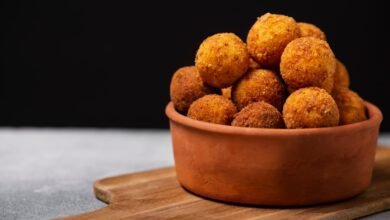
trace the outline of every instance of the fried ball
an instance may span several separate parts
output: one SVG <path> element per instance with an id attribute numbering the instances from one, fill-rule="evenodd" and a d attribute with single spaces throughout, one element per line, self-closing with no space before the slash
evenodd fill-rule
<path id="1" fill-rule="evenodd" d="M 324 33 L 321 29 L 314 25 L 309 23 L 299 22 L 298 25 L 300 31 L 301 37 L 312 37 L 326 41 L 326 37 Z"/>
<path id="2" fill-rule="evenodd" d="M 210 87 L 204 84 L 197 70 L 194 66 L 186 66 L 188 67 L 183 67 L 177 70 L 174 74 L 171 80 L 170 87 L 170 96 L 176 110 L 185 114 L 192 103 L 192 102 L 205 95 L 219 92 L 214 88 Z"/>
<path id="3" fill-rule="evenodd" d="M 201 43 L 196 55 L 195 64 L 199 72 L 201 77 L 205 83 L 211 86 L 219 88 L 224 88 L 230 86 L 246 72 L 249 66 L 249 55 L 245 43 L 233 33 L 220 33 L 209 37 Z"/>
<path id="4" fill-rule="evenodd" d="M 288 43 L 297 38 L 300 37 L 299 29 L 297 24 L 293 18 L 283 15 L 273 14 L 267 13 L 259 18 L 251 28 L 248 34 L 247 38 L 247 42 L 248 50 L 251 55 L 259 64 L 263 68 L 269 68 L 273 69 L 278 66 L 280 62 L 280 58 L 284 49 Z"/>
<path id="5" fill-rule="evenodd" d="M 280 69 L 282 77 L 290 90 L 294 91 L 301 88 L 308 87 L 319 87 L 324 89 L 329 93 L 332 91 L 334 82 L 334 76 L 336 68 L 336 59 L 331 49 L 326 41 L 311 37 L 302 37 L 290 42 L 285 49 L 281 58 Z"/>
<path id="6" fill-rule="evenodd" d="M 226 88 L 224 88 L 220 91 L 222 91 L 222 95 L 227 98 L 230 99 L 231 99 L 231 94 L 232 86 Z"/>
<path id="7" fill-rule="evenodd" d="M 267 103 L 263 102 L 256 102 L 247 106 L 234 116 L 234 120 L 232 122 L 232 126 L 246 127 L 261 128 L 283 128 L 284 124 L 282 116 L 280 112 L 273 106 Z"/>
<path id="8" fill-rule="evenodd" d="M 259 69 L 262 67 L 252 58 L 250 58 L 249 61 L 249 68 L 254 69 Z"/>
<path id="9" fill-rule="evenodd" d="M 338 60 L 336 60 L 336 69 L 334 79 L 334 87 L 340 87 L 349 88 L 350 83 L 349 74 L 344 64 Z"/>
<path id="10" fill-rule="evenodd" d="M 352 91 L 347 88 L 339 87 L 338 87 L 333 90 L 332 95 L 338 107 L 340 114 L 340 124 L 343 125 L 349 124 L 366 120 L 367 118 L 364 102 L 362 98 L 356 93 Z"/>
<path id="11" fill-rule="evenodd" d="M 277 75 L 276 73 L 270 70 L 260 69 L 252 69 L 233 86 L 231 95 L 233 101 L 239 109 L 243 109 L 246 106 L 254 102 L 263 101 L 268 103 L 272 105 L 281 110 L 286 94 L 285 88 L 283 83 Z"/>
<path id="12" fill-rule="evenodd" d="M 289 96 L 286 101 L 283 108 L 283 116 L 285 124 L 287 128 L 309 128 L 326 127 L 335 126 L 339 124 L 339 111 L 337 106 L 330 94 L 323 89 L 316 87 L 310 87 L 306 88 L 303 88 L 296 91 Z"/>
<path id="13" fill-rule="evenodd" d="M 232 120 L 234 116 L 237 112 L 235 105 L 228 99 L 222 96 L 218 95 L 206 95 L 192 103 L 188 111 L 188 117 L 197 120 L 218 124 L 226 125 L 230 125 Z"/>

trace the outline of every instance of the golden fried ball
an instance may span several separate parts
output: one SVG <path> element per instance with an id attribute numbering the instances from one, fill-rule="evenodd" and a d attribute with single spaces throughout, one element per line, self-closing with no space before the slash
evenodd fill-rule
<path id="1" fill-rule="evenodd" d="M 185 114 L 192 103 L 192 102 L 205 95 L 218 92 L 217 90 L 204 84 L 197 70 L 194 66 L 186 66 L 188 67 L 183 67 L 177 70 L 174 74 L 171 80 L 170 87 L 170 96 L 176 110 Z"/>
<path id="2" fill-rule="evenodd" d="M 226 88 L 224 88 L 220 91 L 222 91 L 222 96 L 227 97 L 225 98 L 231 99 L 231 94 L 232 86 Z"/>
<path id="3" fill-rule="evenodd" d="M 329 93 L 332 91 L 334 82 L 334 76 L 336 68 L 336 59 L 331 49 L 326 41 L 311 37 L 302 37 L 290 42 L 285 49 L 281 58 L 280 69 L 282 77 L 290 90 L 294 91 L 301 88 L 308 87 L 319 87 L 324 89 Z"/>
<path id="4" fill-rule="evenodd" d="M 268 103 L 274 106 L 279 109 L 281 109 L 283 105 L 285 99 L 286 93 L 284 85 L 276 73 L 270 70 L 260 69 L 252 69 L 233 86 L 231 96 L 233 101 L 239 109 L 241 109 L 250 104 L 254 102 L 263 101 Z"/>
<path id="5" fill-rule="evenodd" d="M 249 61 L 249 68 L 254 69 L 259 69 L 262 67 L 258 64 L 260 63 L 258 63 L 252 58 L 250 58 Z"/>
<path id="6" fill-rule="evenodd" d="M 220 33 L 209 37 L 201 43 L 196 55 L 195 64 L 199 72 L 201 77 L 205 83 L 211 86 L 219 88 L 224 88 L 230 86 L 246 72 L 249 66 L 249 55 L 245 43 L 233 33 Z"/>
<path id="7" fill-rule="evenodd" d="M 226 125 L 230 125 L 231 122 L 234 116 L 237 112 L 235 105 L 228 99 L 222 96 L 212 94 L 214 95 L 206 95 L 192 103 L 188 111 L 187 116 L 193 119 L 212 123 Z"/>
<path id="8" fill-rule="evenodd" d="M 234 120 L 232 122 L 232 126 L 246 127 L 261 128 L 283 128 L 284 124 L 282 116 L 280 112 L 273 106 L 267 103 L 263 102 L 256 102 L 247 106 L 234 116 Z"/>
<path id="9" fill-rule="evenodd" d="M 349 74 L 344 64 L 338 60 L 337 59 L 336 65 L 336 69 L 334 79 L 334 87 L 340 87 L 349 88 L 350 83 Z"/>
<path id="10" fill-rule="evenodd" d="M 299 29 L 297 24 L 293 18 L 283 15 L 273 14 L 267 13 L 259 18 L 252 27 L 249 32 L 247 38 L 247 42 L 248 50 L 251 55 L 259 64 L 263 68 L 274 68 L 278 66 L 280 62 L 280 58 L 283 51 L 287 44 L 296 38 L 300 37 Z"/>
<path id="11" fill-rule="evenodd" d="M 287 128 L 309 128 L 326 127 L 335 126 L 339 124 L 339 111 L 336 103 L 329 93 L 328 93 L 323 89 L 316 87 L 309 87 L 307 88 L 303 88 L 296 91 L 289 96 L 286 101 L 283 108 L 283 116 L 285 124 Z"/>
<path id="12" fill-rule="evenodd" d="M 338 107 L 340 114 L 340 124 L 342 125 L 349 124 L 366 120 L 367 119 L 365 106 L 364 103 L 363 99 L 356 93 L 346 88 L 340 87 L 333 89 L 332 95 Z"/>
<path id="13" fill-rule="evenodd" d="M 299 22 L 298 25 L 300 31 L 301 37 L 312 37 L 326 41 L 326 37 L 324 33 L 321 29 L 316 26 L 312 24 L 303 22 Z"/>

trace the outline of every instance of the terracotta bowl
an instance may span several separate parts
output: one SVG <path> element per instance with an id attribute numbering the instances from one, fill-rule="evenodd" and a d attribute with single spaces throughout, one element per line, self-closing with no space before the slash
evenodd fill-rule
<path id="1" fill-rule="evenodd" d="M 213 199 L 229 202 L 245 204 L 275 206 L 298 206 L 325 203 L 341 200 L 357 195 L 363 191 L 369 186 L 371 179 L 380 123 L 382 119 L 382 115 L 379 109 L 370 103 L 366 103 L 369 119 L 365 121 L 348 125 L 325 128 L 299 129 L 265 129 L 234 127 L 207 123 L 191 119 L 175 111 L 173 104 L 169 103 L 166 108 L 166 113 L 170 120 L 170 126 L 172 138 L 177 176 L 178 180 L 184 188 L 196 194 Z"/>

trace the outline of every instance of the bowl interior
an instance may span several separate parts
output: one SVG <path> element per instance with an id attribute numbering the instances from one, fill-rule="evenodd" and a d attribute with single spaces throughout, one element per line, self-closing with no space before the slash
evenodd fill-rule
<path id="1" fill-rule="evenodd" d="M 166 108 L 166 114 L 170 120 L 183 125 L 202 130 L 213 132 L 229 134 L 256 135 L 296 135 L 312 133 L 329 133 L 346 131 L 353 132 L 353 130 L 366 129 L 375 125 L 379 125 L 383 118 L 381 111 L 374 105 L 368 102 L 365 102 L 366 107 L 368 114 L 368 119 L 364 121 L 346 125 L 341 125 L 333 127 L 315 128 L 289 129 L 280 129 L 258 128 L 253 128 L 239 127 L 224 125 L 215 124 L 196 120 L 190 118 L 186 116 L 181 114 L 175 110 L 172 102 L 169 102 Z"/>

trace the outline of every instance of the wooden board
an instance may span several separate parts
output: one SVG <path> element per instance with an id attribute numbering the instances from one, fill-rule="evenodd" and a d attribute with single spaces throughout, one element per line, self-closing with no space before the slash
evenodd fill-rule
<path id="1" fill-rule="evenodd" d="M 377 153 L 373 178 L 371 186 L 362 194 L 352 199 L 332 204 L 326 205 L 289 209 L 283 208 L 251 207 L 226 204 L 198 197 L 188 192 L 181 188 L 176 179 L 174 168 L 166 168 L 138 173 L 112 177 L 97 181 L 94 186 L 96 197 L 109 205 L 99 210 L 67 218 L 65 219 L 252 219 L 351 219 L 390 209 L 390 149 L 378 148 Z"/>

